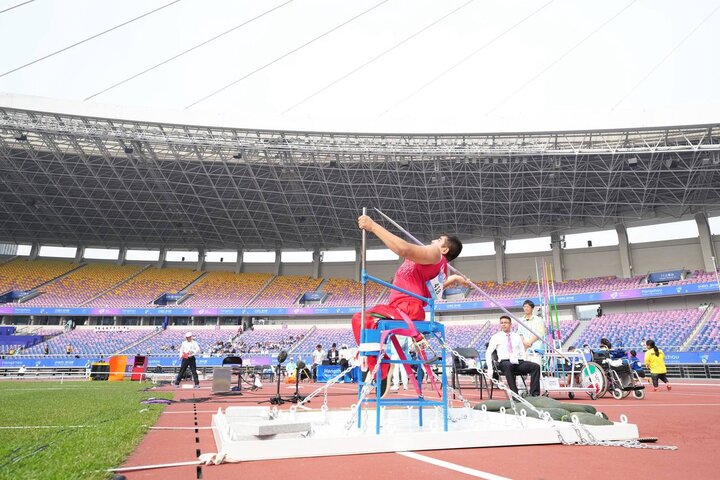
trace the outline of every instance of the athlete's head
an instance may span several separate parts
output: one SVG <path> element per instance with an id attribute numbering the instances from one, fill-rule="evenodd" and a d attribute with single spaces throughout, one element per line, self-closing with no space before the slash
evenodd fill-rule
<path id="1" fill-rule="evenodd" d="M 432 242 L 440 247 L 441 252 L 448 263 L 458 257 L 462 250 L 463 246 L 458 237 L 443 233 L 440 237 Z"/>

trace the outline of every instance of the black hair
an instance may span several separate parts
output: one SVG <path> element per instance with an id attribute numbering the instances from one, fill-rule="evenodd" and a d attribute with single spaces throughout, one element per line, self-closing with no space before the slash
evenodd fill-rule
<path id="1" fill-rule="evenodd" d="M 604 346 L 608 348 L 608 349 L 612 349 L 612 345 L 608 339 L 606 338 L 601 338 L 600 341 L 600 346 Z"/>
<path id="2" fill-rule="evenodd" d="M 447 238 L 446 245 L 449 251 L 444 255 L 448 263 L 458 257 L 462 250 L 463 246 L 461 240 L 456 236 L 444 233 L 440 235 Z"/>
<path id="3" fill-rule="evenodd" d="M 636 357 L 637 353 L 636 350 L 632 349 L 633 350 L 629 350 L 631 351 L 629 352 L 632 357 Z"/>
<path id="4" fill-rule="evenodd" d="M 647 340 L 646 343 L 646 347 L 647 345 L 648 349 L 653 349 L 656 356 L 659 356 L 659 350 L 657 346 L 656 345 L 654 340 Z"/>
<path id="5" fill-rule="evenodd" d="M 500 320 L 505 319 L 509 320 L 511 323 L 512 321 L 511 317 L 507 316 L 508 315 L 504 315 L 500 317 Z"/>
<path id="6" fill-rule="evenodd" d="M 529 305 L 531 308 L 535 308 L 535 305 L 533 301 L 529 299 L 528 299 L 523 302 L 523 308 L 525 305 Z"/>

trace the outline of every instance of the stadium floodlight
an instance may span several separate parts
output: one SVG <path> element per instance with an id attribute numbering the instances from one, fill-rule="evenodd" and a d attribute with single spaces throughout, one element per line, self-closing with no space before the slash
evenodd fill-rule
<path id="1" fill-rule="evenodd" d="M 133 153 L 134 151 L 135 150 L 131 147 L 124 147 L 124 152 L 129 155 Z"/>
<path id="2" fill-rule="evenodd" d="M 637 157 L 629 157 L 627 160 L 628 165 L 632 167 L 636 166 L 638 164 L 639 160 L 639 158 Z"/>
<path id="3" fill-rule="evenodd" d="M 22 142 L 27 141 L 27 135 L 23 133 L 19 134 L 20 135 L 15 136 L 15 140 L 17 141 L 21 141 Z"/>

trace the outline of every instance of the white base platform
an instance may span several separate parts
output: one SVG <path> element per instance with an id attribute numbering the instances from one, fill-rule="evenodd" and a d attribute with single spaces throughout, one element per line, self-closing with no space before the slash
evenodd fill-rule
<path id="1" fill-rule="evenodd" d="M 270 419 L 270 407 L 228 407 L 224 413 L 221 409 L 213 415 L 212 426 L 218 452 L 226 455 L 236 461 L 242 461 L 346 455 L 389 452 L 525 445 L 560 444 L 556 429 L 543 420 L 458 408 L 450 409 L 449 432 L 444 432 L 441 413 L 431 408 L 424 408 L 424 427 L 418 426 L 418 411 L 414 408 L 383 409 L 381 434 L 375 434 L 375 408 L 363 410 L 363 428 L 359 429 L 356 421 L 349 430 L 344 427 L 351 416 L 350 409 L 331 411 L 279 411 L 278 418 Z M 630 440 L 639 438 L 636 424 L 616 423 L 608 426 L 584 426 L 599 440 Z M 570 423 L 555 421 L 555 424 L 566 441 L 578 441 L 578 436 Z M 273 432 L 268 435 L 257 435 L 262 432 Z"/>

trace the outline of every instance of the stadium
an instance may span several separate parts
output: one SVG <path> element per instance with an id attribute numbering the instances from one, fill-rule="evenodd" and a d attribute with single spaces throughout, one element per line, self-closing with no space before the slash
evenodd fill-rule
<path id="1" fill-rule="evenodd" d="M 711 475 L 720 370 L 720 124 L 703 113 L 664 126 L 559 128 L 550 120 L 538 127 L 456 134 L 440 120 L 434 134 L 358 127 L 357 132 L 307 124 L 308 128 L 255 128 L 224 117 L 158 113 L 31 94 L 0 83 L 0 129 L 0 385 L 6 405 L 1 421 L 0 478 L 281 478 L 289 475 L 318 478 L 572 478 L 579 474 L 618 475 L 649 469 L 655 479 Z M 393 360 L 418 380 L 394 381 L 386 406 L 366 404 L 380 389 L 361 375 L 364 351 L 351 326 L 353 315 L 393 301 L 395 275 L 410 260 L 375 231 L 357 228 L 363 212 L 406 244 L 457 235 L 464 247 L 449 268 L 464 280 L 427 299 L 424 316 L 401 328 L 428 328 L 414 353 L 388 337 L 387 348 L 406 351 Z M 505 312 L 517 321 L 528 299 L 543 327 L 540 361 L 542 397 L 560 399 L 563 405 L 592 405 L 619 434 L 567 421 L 568 432 L 542 416 L 487 413 L 486 396 L 508 399 L 513 410 L 529 401 L 530 387 L 518 398 L 485 356 Z M 617 384 L 617 373 L 595 355 L 606 338 L 626 361 L 631 350 L 640 354 L 639 382 Z M 657 384 L 657 373 L 642 361 L 653 351 L 647 339 L 663 351 L 669 382 Z M 197 341 L 197 378 L 185 380 L 187 338 Z M 0 10 L 0 19 L 37 6 L 23 4 Z M 404 421 L 419 415 L 420 431 L 407 434 Z M 323 444 L 336 417 L 345 430 Z M 481 437 L 488 416 L 501 433 Z M 581 353 L 582 375 L 574 367 L 571 347 Z M 594 366 L 604 371 L 601 389 L 594 375 L 584 376 Z M 447 435 L 465 422 L 476 433 Z M 270 415 L 259 424 L 247 424 L 252 415 Z M 337 347 L 346 369 L 327 352 Z"/>

